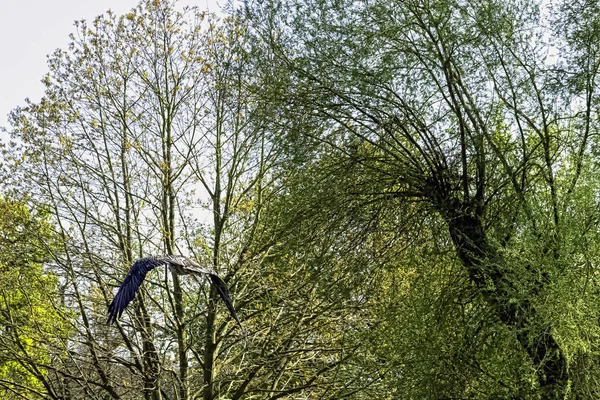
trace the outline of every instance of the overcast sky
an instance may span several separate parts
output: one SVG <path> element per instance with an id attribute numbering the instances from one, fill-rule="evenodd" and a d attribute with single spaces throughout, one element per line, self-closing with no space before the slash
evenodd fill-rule
<path id="1" fill-rule="evenodd" d="M 124 14 L 137 5 L 138 0 L 0 0 L 0 126 L 7 126 L 7 114 L 15 107 L 23 104 L 25 97 L 37 102 L 43 94 L 43 87 L 41 80 L 47 71 L 46 56 L 58 48 L 66 48 L 69 41 L 68 35 L 75 31 L 73 21 L 83 19 L 90 20 L 110 9 L 119 15 Z M 212 0 L 179 0 L 178 6 L 197 5 L 203 9 L 215 12 L 219 10 L 217 2 L 224 5 L 224 1 Z"/>

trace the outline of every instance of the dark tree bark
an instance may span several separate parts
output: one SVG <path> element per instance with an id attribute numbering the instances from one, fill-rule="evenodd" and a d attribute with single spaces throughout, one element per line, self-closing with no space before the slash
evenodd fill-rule
<path id="1" fill-rule="evenodd" d="M 529 356 L 534 367 L 540 370 L 539 381 L 543 399 L 562 398 L 567 382 L 567 361 L 551 332 L 546 331 L 540 332 L 532 331 L 527 322 L 536 318 L 536 310 L 528 298 L 517 303 L 508 301 L 515 290 L 506 271 L 502 257 L 497 248 L 489 242 L 482 220 L 483 216 L 478 213 L 477 208 L 454 199 L 441 200 L 438 198 L 433 201 L 436 208 L 447 222 L 450 236 L 453 242 L 458 257 L 469 273 L 471 280 L 501 321 L 515 330 L 517 339 Z M 539 281 L 536 290 L 540 290 L 545 282 Z"/>

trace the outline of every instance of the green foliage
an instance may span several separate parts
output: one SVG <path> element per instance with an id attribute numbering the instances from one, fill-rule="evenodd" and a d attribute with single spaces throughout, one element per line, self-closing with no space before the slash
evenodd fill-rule
<path id="1" fill-rule="evenodd" d="M 180 10 L 175 2 L 147 0 L 122 17 L 109 12 L 89 23 L 80 20 L 70 46 L 50 55 L 45 98 L 11 114 L 12 134 L 20 143 L 4 153 L 4 168 L 14 168 L 5 181 L 16 191 L 30 192 L 35 215 L 21 203 L 6 199 L 0 202 L 0 301 L 0 395 L 49 398 L 306 399 L 442 399 L 446 398 L 591 399 L 600 397 L 600 364 L 598 204 L 598 12 L 590 2 L 536 3 L 525 1 L 417 1 L 275 0 L 249 1 L 222 21 L 193 7 Z M 153 272 L 117 326 L 105 326 L 105 307 L 135 257 L 160 252 L 187 252 L 226 277 L 245 332 L 238 331 L 218 304 L 216 292 L 203 283 Z"/>
<path id="2" fill-rule="evenodd" d="M 354 241 L 343 257 L 364 253 L 373 232 L 385 244 L 388 224 L 406 241 L 406 254 L 398 241 L 380 246 L 397 250 L 394 260 L 384 260 L 376 253 L 356 273 L 372 273 L 387 268 L 395 272 L 380 276 L 382 291 L 386 280 L 412 283 L 406 293 L 384 296 L 374 318 L 383 326 L 372 338 L 377 344 L 392 336 L 400 346 L 384 345 L 375 360 L 395 359 L 390 379 L 383 386 L 419 398 L 595 398 L 597 375 L 592 365 L 597 341 L 595 251 L 597 214 L 594 172 L 597 123 L 597 60 L 595 48 L 596 23 L 592 6 L 577 2 L 555 5 L 520 2 L 337 2 L 308 0 L 254 4 L 250 10 L 258 37 L 267 38 L 276 66 L 262 65 L 266 71 L 285 70 L 289 76 L 274 93 L 287 124 L 278 137 L 297 166 L 307 167 L 317 191 L 328 191 L 328 205 L 309 217 L 344 226 L 345 240 Z M 422 227 L 436 225 L 420 243 L 409 233 L 428 231 Z M 444 250 L 445 259 L 420 250 L 420 246 Z M 322 161 L 312 170 L 308 157 Z M 421 278 L 414 281 L 405 277 L 408 272 Z M 435 332 L 421 342 L 422 332 Z M 560 46 L 558 54 L 547 42 Z M 552 29 L 543 24 L 551 19 Z"/>
<path id="3" fill-rule="evenodd" d="M 27 207 L 24 202 L 4 198 L 0 199 L 0 212 L 3 217 L 0 223 L 0 323 L 2 330 L 0 337 L 0 392 L 3 398 L 32 397 L 44 398 L 49 394 L 45 386 L 53 361 L 61 354 L 55 350 L 60 347 L 68 331 L 62 311 L 57 305 L 57 290 L 58 280 L 54 275 L 44 271 L 43 264 L 51 260 L 50 256 L 56 245 L 56 240 L 46 212 L 42 210 L 34 214 Z"/>

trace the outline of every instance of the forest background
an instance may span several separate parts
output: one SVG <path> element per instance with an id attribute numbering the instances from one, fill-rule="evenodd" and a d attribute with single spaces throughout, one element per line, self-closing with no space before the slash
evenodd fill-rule
<path id="1" fill-rule="evenodd" d="M 600 397 L 599 245 L 600 7 L 597 1 L 445 0 L 251 0 L 224 8 L 222 17 L 166 0 L 144 0 L 124 16 L 109 12 L 91 21 L 77 21 L 69 45 L 49 55 L 44 98 L 17 106 L 10 115 L 1 158 L 0 285 L 0 397 L 8 399 L 469 399 L 595 399 Z M 227 282 L 244 330 L 238 328 L 206 281 L 178 277 L 165 269 L 154 270 L 118 324 L 106 326 L 107 307 L 134 259 L 153 254 L 185 254 L 216 270 Z"/>

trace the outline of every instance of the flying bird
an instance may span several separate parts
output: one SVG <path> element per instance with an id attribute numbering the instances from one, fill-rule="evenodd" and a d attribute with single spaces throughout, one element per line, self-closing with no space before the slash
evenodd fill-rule
<path id="1" fill-rule="evenodd" d="M 157 267 L 165 265 L 170 267 L 172 271 L 179 275 L 193 274 L 196 275 L 207 275 L 217 290 L 221 298 L 227 307 L 231 315 L 240 327 L 242 326 L 233 306 L 226 283 L 212 269 L 203 267 L 194 260 L 180 255 L 166 255 L 162 256 L 154 256 L 142 258 L 135 261 L 133 265 L 119 289 L 108 310 L 109 314 L 107 324 L 114 322 L 121 316 L 128 304 L 132 301 L 148 272 Z"/>

